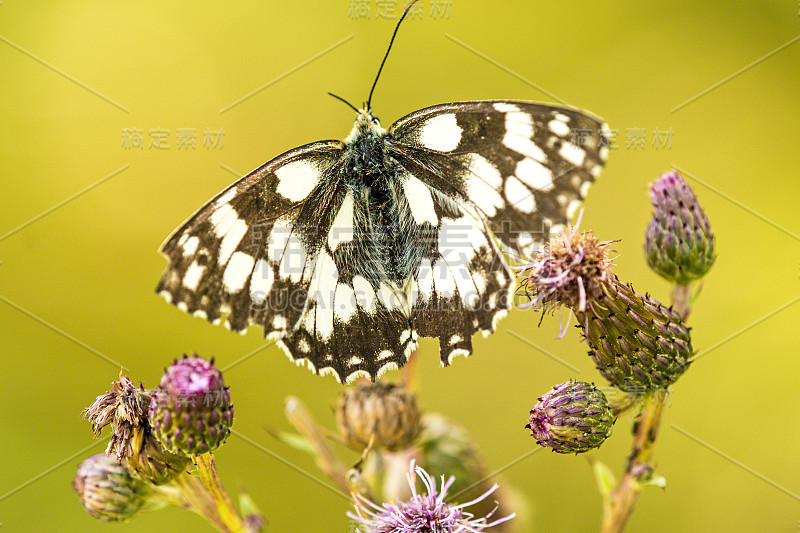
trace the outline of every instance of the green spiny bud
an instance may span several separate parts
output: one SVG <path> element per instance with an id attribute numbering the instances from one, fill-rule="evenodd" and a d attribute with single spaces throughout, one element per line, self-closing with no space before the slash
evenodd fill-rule
<path id="1" fill-rule="evenodd" d="M 177 360 L 165 370 L 160 384 L 151 401 L 149 415 L 156 437 L 168 451 L 190 455 L 199 455 L 212 451 L 225 442 L 230 433 L 234 411 L 230 401 L 230 393 L 224 382 L 221 372 L 215 367 L 213 363 L 197 356 L 190 358 L 184 355 L 183 359 Z"/>
<path id="2" fill-rule="evenodd" d="M 628 393 L 638 393 L 666 388 L 677 380 L 689 366 L 692 353 L 690 332 L 676 312 L 649 296 L 636 293 L 631 286 L 623 284 L 615 278 L 613 284 L 609 285 L 607 294 L 595 300 L 585 313 L 576 313 L 590 348 L 589 354 L 600 372 L 612 385 Z"/>
<path id="3" fill-rule="evenodd" d="M 556 386 L 541 397 L 530 413 L 529 423 L 525 427 L 531 430 L 539 445 L 550 448 L 559 453 L 583 453 L 600 446 L 611 433 L 614 421 L 612 409 L 604 394 L 592 384 L 583 382 L 569 381 Z"/>
<path id="4" fill-rule="evenodd" d="M 644 247 L 648 263 L 651 269 L 666 279 L 679 284 L 687 284 L 703 277 L 711 268 L 715 260 L 715 239 L 707 218 L 690 186 L 678 173 L 673 171 L 664 174 L 651 185 L 650 194 L 654 210 L 653 217 L 647 229 Z"/>
<path id="5" fill-rule="evenodd" d="M 190 460 L 183 455 L 167 451 L 156 438 L 151 430 L 138 433 L 134 445 L 121 461 L 134 476 L 154 484 L 161 485 L 170 481 L 185 470 Z"/>
<path id="6" fill-rule="evenodd" d="M 349 445 L 361 449 L 366 448 L 371 442 L 374 447 L 395 451 L 408 448 L 417 436 L 420 429 L 420 415 L 415 395 L 401 385 L 377 382 L 358 385 L 342 392 L 339 399 L 336 416 L 339 430 Z"/>
<path id="7" fill-rule="evenodd" d="M 103 454 L 98 454 L 88 458 L 82 462 L 73 481 L 73 488 L 80 498 L 87 512 L 94 517 L 104 521 L 122 521 L 130 518 L 140 510 L 146 503 L 150 491 L 146 484 L 132 477 L 125 467 L 114 459 Z"/>
<path id="8" fill-rule="evenodd" d="M 166 451 L 153 436 L 147 412 L 154 392 L 141 386 L 137 387 L 127 377 L 120 374 L 120 380 L 113 383 L 113 389 L 96 398 L 95 402 L 83 412 L 83 417 L 91 421 L 95 437 L 99 437 L 103 427 L 110 424 L 113 431 L 106 453 L 108 455 L 114 453 L 118 462 L 127 467 L 131 474 L 145 481 L 158 485 L 166 483 L 183 471 L 188 462 L 187 458 Z"/>

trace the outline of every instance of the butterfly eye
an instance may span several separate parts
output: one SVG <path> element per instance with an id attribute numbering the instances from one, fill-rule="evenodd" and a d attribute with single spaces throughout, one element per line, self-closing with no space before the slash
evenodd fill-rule
<path id="1" fill-rule="evenodd" d="M 379 118 L 373 115 L 371 118 L 372 123 L 375 125 L 379 125 L 380 123 Z"/>

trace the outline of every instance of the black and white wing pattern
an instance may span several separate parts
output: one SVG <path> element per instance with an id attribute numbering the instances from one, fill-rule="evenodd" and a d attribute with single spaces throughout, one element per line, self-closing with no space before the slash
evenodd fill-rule
<path id="1" fill-rule="evenodd" d="M 422 261 L 417 278 L 421 291 L 413 307 L 412 322 L 420 336 L 439 337 L 441 361 L 446 365 L 457 355 L 472 354 L 471 336 L 479 330 L 485 335 L 494 331 L 496 321 L 506 314 L 513 285 L 513 276 L 492 235 L 517 256 L 526 257 L 563 228 L 576 212 L 607 157 L 607 128 L 599 118 L 581 110 L 520 101 L 476 101 L 443 104 L 423 109 L 401 119 L 389 130 L 391 152 L 411 175 L 415 176 L 427 186 L 436 202 L 452 206 L 451 211 L 442 213 L 438 228 L 438 250 Z M 425 202 L 414 198 L 412 206 Z"/>
<path id="2" fill-rule="evenodd" d="M 335 189 L 322 182 L 341 157 L 343 142 L 330 141 L 310 144 L 290 151 L 266 163 L 224 190 L 185 222 L 162 246 L 161 252 L 170 262 L 157 287 L 159 294 L 182 310 L 218 325 L 226 313 L 225 326 L 234 331 L 243 332 L 252 324 L 261 325 L 269 338 L 282 338 L 302 316 L 318 253 L 319 225 L 324 215 L 337 209 Z"/>
<path id="3" fill-rule="evenodd" d="M 257 324 L 297 362 L 305 362 L 316 373 L 333 373 L 341 382 L 364 376 L 374 380 L 383 370 L 402 366 L 422 335 L 439 339 L 441 360 L 446 366 L 454 356 L 472 353 L 471 336 L 478 331 L 488 335 L 508 309 L 513 277 L 496 239 L 518 255 L 527 253 L 569 221 L 604 162 L 608 143 L 600 120 L 577 109 L 514 101 L 482 101 L 444 104 L 420 110 L 384 130 L 368 108 L 360 111 L 352 132 L 344 142 L 325 141 L 294 149 L 261 166 L 212 199 L 169 238 L 161 250 L 170 262 L 156 290 L 182 310 L 216 323 L 224 318 L 227 327 L 240 333 Z"/>
<path id="4" fill-rule="evenodd" d="M 578 210 L 589 188 L 601 171 L 608 154 L 608 128 L 598 116 L 575 108 L 520 101 L 474 101 L 443 104 L 426 108 L 400 119 L 390 130 L 400 156 L 421 175 L 427 175 L 429 185 L 459 201 L 473 204 L 495 235 L 515 253 L 526 255 L 560 231 Z"/>

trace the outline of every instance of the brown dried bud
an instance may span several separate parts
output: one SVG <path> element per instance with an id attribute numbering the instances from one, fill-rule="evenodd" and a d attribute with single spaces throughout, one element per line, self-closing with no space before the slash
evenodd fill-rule
<path id="1" fill-rule="evenodd" d="M 384 383 L 368 383 L 345 390 L 340 396 L 337 409 L 337 423 L 340 431 L 350 446 L 363 449 L 367 447 L 373 438 L 372 446 L 394 451 L 408 448 L 420 432 L 420 414 L 414 394 L 400 385 Z"/>

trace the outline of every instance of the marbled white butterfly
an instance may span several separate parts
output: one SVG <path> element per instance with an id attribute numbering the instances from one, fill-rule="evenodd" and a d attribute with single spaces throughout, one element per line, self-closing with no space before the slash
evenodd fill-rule
<path id="1" fill-rule="evenodd" d="M 514 277 L 500 249 L 501 245 L 522 256 L 534 249 L 571 219 L 606 160 L 608 141 L 601 119 L 578 109 L 520 101 L 481 101 L 446 103 L 422 109 L 398 120 L 387 130 L 382 128 L 370 105 L 374 84 L 366 104 L 358 113 L 353 129 L 344 141 L 320 141 L 293 149 L 269 161 L 224 190 L 190 218 L 161 247 L 169 262 L 156 290 L 179 308 L 217 324 L 226 313 L 225 326 L 240 333 L 256 323 L 298 363 L 305 361 L 315 373 L 333 373 L 339 381 L 350 381 L 361 375 L 374 379 L 386 369 L 403 366 L 421 336 L 439 338 L 441 363 L 448 365 L 454 356 L 472 354 L 472 335 L 478 331 L 487 336 L 507 311 Z"/>

